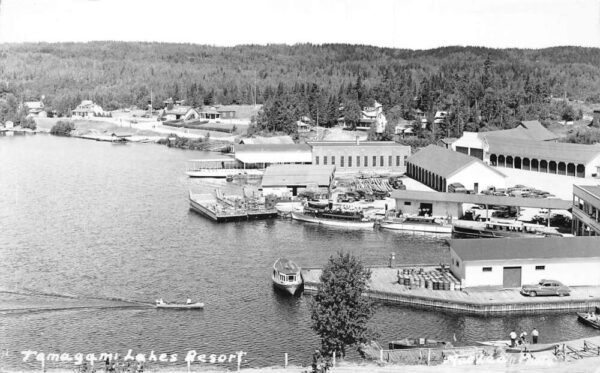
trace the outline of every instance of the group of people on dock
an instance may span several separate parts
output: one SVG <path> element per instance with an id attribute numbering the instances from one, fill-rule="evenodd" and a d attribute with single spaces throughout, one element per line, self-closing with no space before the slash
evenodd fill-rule
<path id="1" fill-rule="evenodd" d="M 517 334 L 514 329 L 510 332 L 510 347 L 515 347 L 518 345 L 525 345 L 529 343 L 527 339 L 528 334 L 524 331 L 521 332 L 517 340 Z M 531 333 L 532 338 L 531 342 L 532 344 L 536 344 L 538 343 L 539 335 L 539 331 L 534 327 Z"/>

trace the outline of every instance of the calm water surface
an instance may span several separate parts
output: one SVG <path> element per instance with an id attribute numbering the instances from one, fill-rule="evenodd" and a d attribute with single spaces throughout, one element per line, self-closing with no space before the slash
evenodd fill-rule
<path id="1" fill-rule="evenodd" d="M 0 138 L 0 289 L 30 289 L 61 294 L 151 301 L 161 297 L 167 300 L 199 299 L 205 302 L 206 310 L 198 312 L 163 312 L 153 309 L 96 309 L 0 314 L 0 349 L 4 351 L 0 367 L 34 368 L 40 365 L 20 363 L 19 351 L 28 349 L 50 352 L 148 352 L 184 353 L 193 348 L 206 354 L 248 351 L 245 366 L 264 366 L 283 364 L 283 353 L 289 353 L 291 364 L 307 364 L 319 340 L 311 330 L 306 296 L 288 298 L 273 291 L 270 281 L 270 267 L 278 256 L 290 257 L 303 266 L 319 266 L 339 250 L 349 251 L 361 257 L 366 264 L 383 265 L 392 250 L 403 263 L 436 263 L 447 260 L 448 250 L 444 241 L 380 231 L 359 232 L 330 229 L 284 220 L 259 221 L 216 224 L 188 210 L 187 190 L 211 192 L 216 188 L 231 190 L 232 186 L 224 181 L 188 179 L 184 172 L 186 159 L 213 155 L 173 149 L 151 144 L 116 145 L 92 141 L 37 135 Z M 553 341 L 595 335 L 599 332 L 580 325 L 572 313 L 501 317 L 479 317 L 402 307 L 379 307 L 372 324 L 381 335 L 381 341 L 410 336 L 424 336 L 467 343 L 479 340 L 505 339 L 511 328 L 530 330 L 535 326 L 540 330 L 542 341 Z"/>

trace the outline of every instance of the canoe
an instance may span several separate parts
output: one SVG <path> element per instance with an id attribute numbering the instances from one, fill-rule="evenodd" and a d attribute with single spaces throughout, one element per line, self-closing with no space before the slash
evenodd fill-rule
<path id="1" fill-rule="evenodd" d="M 158 309 L 203 309 L 204 307 L 204 303 L 198 302 L 194 303 L 189 303 L 191 304 L 182 303 L 158 303 L 154 306 Z"/>
<path id="2" fill-rule="evenodd" d="M 579 321 L 587 325 L 597 329 L 600 329 L 600 317 L 596 316 L 593 318 L 588 315 L 588 313 L 580 312 L 581 313 L 577 313 Z"/>
<path id="3" fill-rule="evenodd" d="M 527 345 L 522 345 L 515 347 L 510 347 L 506 348 L 506 352 L 511 353 L 534 352 L 538 352 L 554 350 L 558 345 L 556 344 L 525 344 Z"/>
<path id="4" fill-rule="evenodd" d="M 449 348 L 453 347 L 452 343 L 445 341 L 439 341 L 430 339 L 422 338 L 406 338 L 401 340 L 391 341 L 387 344 L 390 350 L 400 349 L 423 348 Z"/>

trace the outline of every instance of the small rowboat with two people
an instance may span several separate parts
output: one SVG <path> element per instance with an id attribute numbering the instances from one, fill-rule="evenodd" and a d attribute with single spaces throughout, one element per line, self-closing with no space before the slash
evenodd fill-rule
<path id="1" fill-rule="evenodd" d="M 301 286 L 303 282 L 300 271 L 300 268 L 297 264 L 290 260 L 285 258 L 280 258 L 273 264 L 272 281 L 275 288 L 282 290 L 292 295 L 294 295 Z"/>
<path id="2" fill-rule="evenodd" d="M 165 302 L 161 299 L 156 301 L 155 307 L 158 309 L 196 309 L 194 310 L 203 309 L 204 307 L 204 303 L 200 302 L 191 302 L 190 298 L 186 303 Z"/>
<path id="3" fill-rule="evenodd" d="M 587 313 L 585 312 L 581 312 L 576 314 L 578 315 L 578 320 L 583 323 L 596 329 L 600 329 L 600 316 L 598 316 L 595 312 Z"/>

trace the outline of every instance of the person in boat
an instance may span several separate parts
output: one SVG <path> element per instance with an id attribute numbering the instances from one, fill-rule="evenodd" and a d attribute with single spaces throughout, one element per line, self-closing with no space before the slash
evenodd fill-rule
<path id="1" fill-rule="evenodd" d="M 519 339 L 519 344 L 525 345 L 527 341 L 526 339 L 527 335 L 528 334 L 524 331 L 520 334 Z"/>

